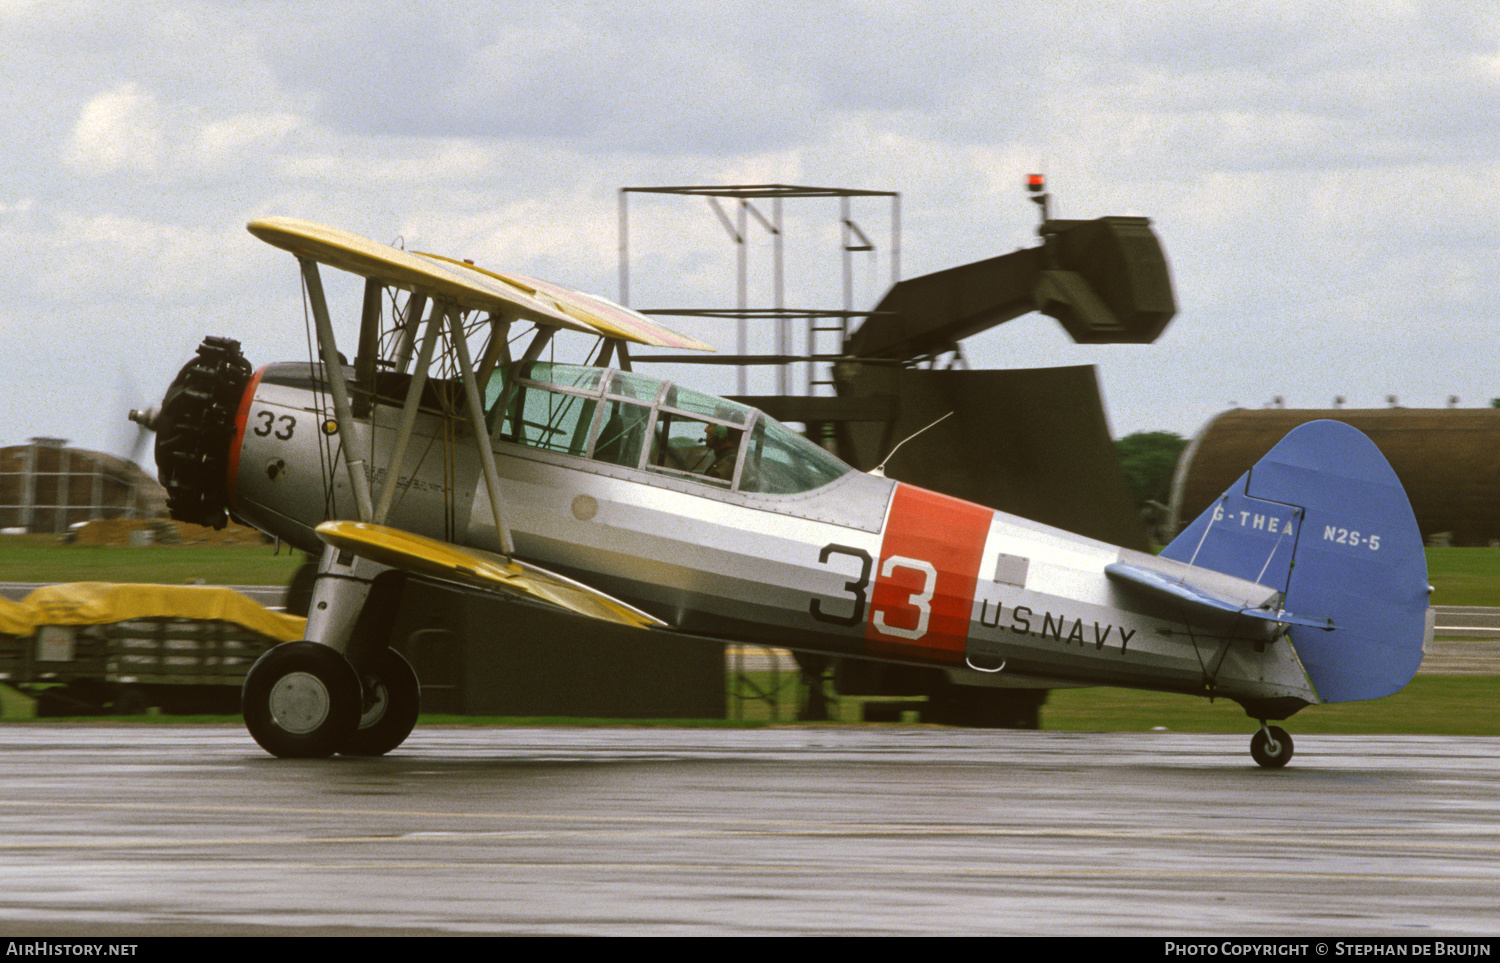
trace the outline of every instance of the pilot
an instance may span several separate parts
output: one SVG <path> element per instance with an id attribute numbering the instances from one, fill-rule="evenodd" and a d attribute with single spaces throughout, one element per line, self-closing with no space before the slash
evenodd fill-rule
<path id="1" fill-rule="evenodd" d="M 710 424 L 705 431 L 705 444 L 713 454 L 713 460 L 704 473 L 708 477 L 729 481 L 733 479 L 741 432 L 720 424 Z"/>
<path id="2" fill-rule="evenodd" d="M 684 449 L 676 449 L 668 448 L 666 452 L 667 457 L 678 466 L 691 473 L 701 475 L 706 473 L 712 465 L 715 459 L 714 450 L 709 446 L 707 436 L 707 425 L 703 443 L 691 446 Z"/>

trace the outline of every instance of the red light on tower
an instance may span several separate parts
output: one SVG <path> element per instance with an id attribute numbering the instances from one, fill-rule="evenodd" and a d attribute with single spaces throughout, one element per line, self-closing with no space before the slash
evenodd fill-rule
<path id="1" fill-rule="evenodd" d="M 1039 207 L 1044 227 L 1050 216 L 1049 205 L 1050 194 L 1046 192 L 1045 176 L 1040 173 L 1027 174 L 1026 183 L 1029 199 Z"/>

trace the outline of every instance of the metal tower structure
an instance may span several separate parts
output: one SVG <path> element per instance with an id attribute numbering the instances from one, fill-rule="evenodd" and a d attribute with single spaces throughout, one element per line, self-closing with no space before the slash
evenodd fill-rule
<path id="1" fill-rule="evenodd" d="M 736 350 L 734 354 L 700 355 L 649 355 L 640 359 L 658 362 L 736 365 L 737 394 L 746 395 L 748 366 L 776 366 L 776 395 L 786 396 L 794 393 L 792 372 L 797 364 L 805 365 L 805 394 L 832 393 L 832 363 L 843 354 L 852 319 L 864 317 L 870 312 L 854 310 L 854 253 L 876 251 L 877 245 L 852 215 L 855 198 L 889 198 L 891 207 L 889 242 L 892 286 L 900 280 L 900 196 L 898 192 L 774 184 L 713 186 L 626 187 L 619 190 L 619 296 L 622 304 L 630 305 L 630 256 L 629 195 L 658 194 L 703 198 L 734 246 L 736 269 L 736 306 L 717 308 L 660 307 L 641 309 L 647 315 L 718 318 L 736 321 Z M 783 201 L 837 197 L 843 299 L 842 308 L 788 307 L 785 302 L 785 263 Z M 756 224 L 772 239 L 772 304 L 767 307 L 748 306 L 749 233 Z M 774 325 L 774 353 L 750 354 L 749 326 L 767 322 Z M 804 323 L 804 351 L 793 344 L 793 327 L 798 322 Z"/>

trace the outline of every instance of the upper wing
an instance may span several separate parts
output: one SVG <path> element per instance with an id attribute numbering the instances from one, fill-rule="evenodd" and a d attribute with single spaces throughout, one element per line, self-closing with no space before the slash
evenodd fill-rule
<path id="1" fill-rule="evenodd" d="M 664 622 L 636 608 L 574 580 L 527 563 L 510 560 L 491 552 L 458 546 L 386 526 L 350 521 L 330 521 L 320 524 L 315 531 L 324 542 L 381 564 L 416 574 L 485 590 L 541 601 L 584 616 L 635 627 L 666 626 Z"/>
<path id="2" fill-rule="evenodd" d="M 685 350 L 714 351 L 710 345 L 660 326 L 648 317 L 602 297 L 573 290 L 564 286 L 514 273 L 502 274 L 442 256 L 418 252 L 420 256 L 447 266 L 495 279 L 541 301 L 550 302 L 559 310 L 581 323 L 588 325 L 602 335 L 654 347 L 663 347 Z"/>
<path id="3" fill-rule="evenodd" d="M 478 273 L 454 270 L 407 252 L 340 229 L 292 218 L 275 217 L 252 221 L 247 228 L 257 238 L 297 255 L 395 287 L 450 300 L 462 308 L 505 312 L 542 324 L 590 332 L 594 329 L 562 313 L 554 305 L 535 298 L 513 286 L 498 284 Z"/>
<path id="4" fill-rule="evenodd" d="M 455 259 L 407 252 L 344 230 L 294 218 L 274 217 L 252 221 L 247 229 L 259 239 L 291 253 L 392 286 L 452 301 L 464 309 L 495 311 L 539 323 L 657 347 L 711 351 L 713 347 L 657 325 L 647 317 L 602 298 L 522 276 L 498 274 Z"/>

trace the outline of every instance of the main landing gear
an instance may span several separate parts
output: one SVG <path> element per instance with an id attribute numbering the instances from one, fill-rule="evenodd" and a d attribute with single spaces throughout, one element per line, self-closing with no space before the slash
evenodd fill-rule
<path id="1" fill-rule="evenodd" d="M 1293 755 L 1293 742 L 1289 734 L 1282 728 L 1268 725 L 1265 720 L 1261 720 L 1261 727 L 1252 738 L 1250 745 L 1250 752 L 1256 763 L 1262 767 L 1274 769 L 1284 767 Z"/>
<path id="2" fill-rule="evenodd" d="M 372 660 L 372 664 L 361 674 L 362 688 L 362 712 L 355 731 L 336 751 L 345 755 L 377 756 L 386 754 L 400 745 L 412 731 L 416 723 L 420 706 L 419 680 L 407 660 L 396 651 L 386 648 Z"/>
<path id="3" fill-rule="evenodd" d="M 304 641 L 281 644 L 267 651 L 249 670 L 242 689 L 242 708 L 246 725 L 256 742 L 273 755 L 285 758 L 321 758 L 335 753 L 366 756 L 383 755 L 400 745 L 413 729 L 419 710 L 419 685 L 416 675 L 401 654 L 387 648 L 380 650 L 360 673 L 341 654 L 327 645 Z"/>

